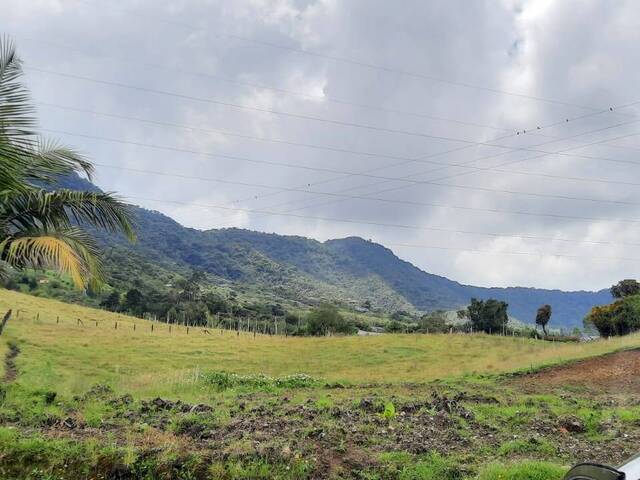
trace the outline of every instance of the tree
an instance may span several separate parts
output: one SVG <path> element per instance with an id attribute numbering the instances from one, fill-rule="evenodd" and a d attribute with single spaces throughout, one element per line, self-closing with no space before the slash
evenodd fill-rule
<path id="1" fill-rule="evenodd" d="M 625 335 L 635 331 L 640 330 L 640 317 L 636 311 L 630 303 L 623 299 L 608 305 L 593 307 L 587 316 L 584 320 L 585 327 L 593 325 L 602 337 Z"/>
<path id="2" fill-rule="evenodd" d="M 307 331 L 309 335 L 320 336 L 337 333 L 353 333 L 354 328 L 349 322 L 344 319 L 335 306 L 326 304 L 312 310 L 307 317 Z"/>
<path id="3" fill-rule="evenodd" d="M 120 293 L 115 290 L 109 294 L 107 298 L 100 303 L 100 305 L 110 311 L 116 312 L 120 310 Z"/>
<path id="4" fill-rule="evenodd" d="M 640 283 L 633 279 L 626 279 L 620 281 L 615 285 L 610 288 L 611 295 L 615 298 L 622 298 L 640 293 Z"/>
<path id="5" fill-rule="evenodd" d="M 126 292 L 123 305 L 124 309 L 134 315 L 142 315 L 144 312 L 144 298 L 142 293 L 136 288 L 132 288 Z"/>
<path id="6" fill-rule="evenodd" d="M 419 329 L 421 332 L 436 333 L 441 332 L 446 332 L 448 329 L 446 321 L 446 315 L 444 311 L 438 310 L 424 315 L 420 318 L 419 325 Z"/>
<path id="7" fill-rule="evenodd" d="M 187 279 L 178 282 L 182 290 L 179 294 L 179 299 L 182 301 L 190 301 L 199 300 L 201 295 L 201 284 L 205 279 L 205 273 L 197 270 L 192 272 L 191 276 Z"/>
<path id="8" fill-rule="evenodd" d="M 480 300 L 472 298 L 465 315 L 472 323 L 474 330 L 479 331 L 483 331 L 487 333 L 498 333 L 507 326 L 508 320 L 507 309 L 509 305 L 505 302 L 494 299 Z"/>
<path id="9" fill-rule="evenodd" d="M 115 232 L 124 232 L 132 241 L 134 236 L 129 208 L 110 194 L 52 189 L 58 176 L 82 171 L 91 179 L 93 165 L 77 153 L 50 140 L 40 138 L 34 131 L 36 123 L 27 90 L 20 81 L 22 74 L 21 63 L 11 42 L 0 38 L 0 273 L 7 274 L 6 264 L 19 270 L 26 267 L 43 268 L 55 268 L 69 275 L 77 287 L 97 289 L 105 279 L 97 243 L 81 227 L 86 224 Z"/>
<path id="10" fill-rule="evenodd" d="M 546 328 L 550 320 L 552 312 L 551 305 L 546 304 L 538 308 L 535 321 L 537 325 L 541 326 L 545 335 L 549 335 Z"/>

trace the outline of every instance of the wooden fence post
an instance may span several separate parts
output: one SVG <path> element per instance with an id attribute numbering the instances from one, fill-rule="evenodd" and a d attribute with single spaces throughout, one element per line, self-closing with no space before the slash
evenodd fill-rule
<path id="1" fill-rule="evenodd" d="M 1 323 L 0 324 L 0 335 L 2 335 L 2 333 L 6 324 L 10 318 L 12 313 L 12 312 L 11 308 L 4 316 Z"/>

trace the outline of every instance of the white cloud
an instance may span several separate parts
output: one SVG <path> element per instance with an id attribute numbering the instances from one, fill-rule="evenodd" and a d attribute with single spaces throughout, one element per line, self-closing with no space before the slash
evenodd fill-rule
<path id="1" fill-rule="evenodd" d="M 110 4 L 34 0 L 14 3 L 3 18 L 6 31 L 14 35 L 26 65 L 253 107 L 447 137 L 486 141 L 526 128 L 530 133 L 496 141 L 509 146 L 555 151 L 640 130 L 639 125 L 613 126 L 636 117 L 635 107 L 577 118 L 596 109 L 638 100 L 634 87 L 640 79 L 637 47 L 639 6 L 634 2 L 578 1 L 428 2 L 409 0 L 396 5 L 384 0 L 258 0 L 142 1 Z M 592 183 L 488 171 L 465 174 L 461 167 L 444 168 L 423 162 L 381 169 L 400 160 L 328 151 L 104 118 L 41 106 L 42 127 L 239 157 L 345 171 L 377 170 L 377 175 L 439 181 L 448 184 L 557 196 L 550 198 L 390 181 L 152 149 L 58 134 L 101 163 L 240 182 L 284 186 L 317 191 L 354 193 L 415 202 L 598 218 L 594 221 L 557 217 L 503 214 L 361 200 L 141 174 L 105 168 L 99 169 L 99 185 L 122 194 L 203 204 L 228 205 L 302 215 L 359 220 L 365 223 L 340 223 L 286 216 L 273 216 L 148 202 L 148 207 L 164 211 L 186 225 L 201 228 L 227 225 L 324 239 L 357 234 L 392 246 L 393 250 L 425 270 L 468 283 L 597 289 L 636 273 L 638 261 L 598 260 L 592 257 L 636 258 L 636 245 L 602 245 L 516 238 L 511 235 L 637 244 L 638 224 L 614 220 L 640 218 L 635 202 L 638 186 Z M 120 88 L 27 71 L 35 100 L 215 130 L 412 158 L 459 148 L 461 143 L 348 127 Z M 499 169 L 540 174 L 633 181 L 640 166 L 603 161 L 601 157 L 635 161 L 638 151 L 601 145 L 573 151 L 601 159 L 550 155 L 538 159 L 536 152 L 505 152 L 494 147 L 474 146 L 429 160 L 489 167 L 527 159 Z M 422 74 L 451 83 L 395 73 L 243 41 L 238 36 Z M 564 253 L 586 258 L 515 255 L 484 255 L 454 249 Z M 48 44 L 53 41 L 134 61 L 126 63 L 103 57 L 72 54 Z M 384 227 L 374 223 L 505 234 L 497 237 L 414 228 Z M 332 99 L 427 115 L 433 118 L 355 107 Z M 564 199 L 559 196 L 607 199 L 626 203 L 601 203 Z M 438 117 L 507 129 L 503 131 L 434 119 Z M 640 148 L 636 137 L 617 140 L 619 146 Z M 455 250 L 401 247 L 396 244 L 444 246 Z M 608 127 L 612 128 L 576 138 L 548 142 Z M 297 92 L 314 98 L 290 95 L 278 90 Z M 555 125 L 538 132 L 535 126 Z M 263 89 L 246 83 L 275 87 Z"/>

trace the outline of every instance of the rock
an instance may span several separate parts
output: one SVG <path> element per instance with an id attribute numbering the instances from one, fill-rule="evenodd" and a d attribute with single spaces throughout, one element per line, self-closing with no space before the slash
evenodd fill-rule
<path id="1" fill-rule="evenodd" d="M 583 423 L 579 419 L 575 417 L 567 417 L 560 420 L 559 428 L 567 432 L 572 433 L 581 433 L 585 432 L 585 427 Z"/>

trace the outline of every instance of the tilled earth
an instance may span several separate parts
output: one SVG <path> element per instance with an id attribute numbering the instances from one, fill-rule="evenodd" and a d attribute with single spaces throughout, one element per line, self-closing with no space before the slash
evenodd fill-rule
<path id="1" fill-rule="evenodd" d="M 629 350 L 571 363 L 563 366 L 546 369 L 535 373 L 523 376 L 514 383 L 528 392 L 547 392 L 559 388 L 576 387 L 596 393 L 636 395 L 640 397 L 640 350 Z"/>

